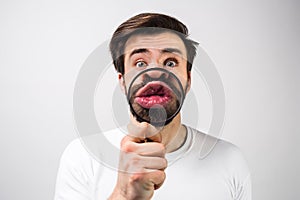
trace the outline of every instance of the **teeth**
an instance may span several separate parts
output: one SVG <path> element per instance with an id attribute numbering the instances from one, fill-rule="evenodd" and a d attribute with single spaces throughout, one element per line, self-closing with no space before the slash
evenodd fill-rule
<path id="1" fill-rule="evenodd" d="M 144 95 L 145 93 L 145 96 L 158 95 L 163 95 L 165 93 L 163 87 L 164 86 L 155 87 L 151 87 L 151 86 L 145 91 Z"/>

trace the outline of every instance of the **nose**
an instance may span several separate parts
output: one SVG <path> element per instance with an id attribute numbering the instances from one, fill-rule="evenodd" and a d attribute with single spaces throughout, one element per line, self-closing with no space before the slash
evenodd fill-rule
<path id="1" fill-rule="evenodd" d="M 152 78 L 158 78 L 162 76 L 165 72 L 164 72 L 160 70 L 159 69 L 158 67 L 154 67 L 152 68 L 148 71 L 145 73 Z"/>
<path id="2" fill-rule="evenodd" d="M 163 81 L 168 79 L 169 74 L 166 72 L 159 69 L 161 68 L 152 68 L 151 70 L 147 71 L 144 75 L 144 80 L 148 80 L 148 81 L 152 80 L 156 80 Z"/>

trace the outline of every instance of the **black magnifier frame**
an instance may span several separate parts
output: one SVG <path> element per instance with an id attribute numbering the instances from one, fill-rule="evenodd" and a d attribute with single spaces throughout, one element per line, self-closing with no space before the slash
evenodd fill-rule
<path id="1" fill-rule="evenodd" d="M 127 94 L 127 100 L 130 107 L 130 109 L 133 115 L 136 117 L 137 121 L 142 122 L 146 122 L 156 127 L 161 127 L 166 125 L 170 123 L 173 119 L 180 111 L 182 107 L 185 97 L 185 91 L 178 77 L 173 73 L 163 68 L 151 68 L 144 70 L 139 73 L 134 77 L 129 86 Z M 146 73 L 149 71 L 153 71 L 154 70 L 158 70 L 167 73 L 175 78 L 175 80 L 179 83 L 180 91 L 182 91 L 183 95 L 181 95 L 181 97 L 178 109 L 174 113 L 174 114 L 166 119 L 166 121 L 158 122 L 153 122 L 144 119 L 137 114 L 133 108 L 132 104 L 130 102 L 131 87 L 135 81 L 141 74 Z"/>

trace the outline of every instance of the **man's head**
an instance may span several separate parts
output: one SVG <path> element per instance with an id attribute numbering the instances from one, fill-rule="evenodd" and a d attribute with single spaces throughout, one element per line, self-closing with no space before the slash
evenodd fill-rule
<path id="1" fill-rule="evenodd" d="M 174 18 L 163 14 L 153 13 L 143 13 L 135 16 L 129 19 L 123 23 L 118 27 L 114 33 L 110 42 L 110 49 L 113 61 L 115 68 L 119 73 L 123 74 L 125 73 L 124 66 L 124 56 L 126 44 L 127 40 L 133 36 L 138 34 L 143 35 L 152 35 L 161 33 L 169 31 L 173 33 L 178 35 L 184 44 L 186 49 L 187 55 L 187 71 L 191 71 L 194 58 L 196 54 L 196 47 L 198 43 L 188 39 L 188 30 L 186 26 L 181 22 Z"/>
<path id="2" fill-rule="evenodd" d="M 188 36 L 188 31 L 185 25 L 174 18 L 162 14 L 144 13 L 131 18 L 119 26 L 113 35 L 110 44 L 110 48 L 114 65 L 119 74 L 120 83 L 128 98 L 132 113 L 136 116 L 139 121 L 144 121 L 151 122 L 162 120 L 165 118 L 173 118 L 180 110 L 185 94 L 188 90 L 190 85 L 190 73 L 196 52 L 196 47 L 197 43 L 187 38 Z M 163 69 L 166 71 L 160 70 L 147 71 L 152 68 Z M 132 86 L 133 93 L 128 92 Z M 144 74 L 142 72 L 143 70 L 148 72 Z"/>

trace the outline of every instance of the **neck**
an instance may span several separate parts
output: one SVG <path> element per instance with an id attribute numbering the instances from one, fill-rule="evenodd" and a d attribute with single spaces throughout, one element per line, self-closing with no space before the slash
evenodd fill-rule
<path id="1" fill-rule="evenodd" d="M 172 121 L 171 123 L 170 123 L 161 130 L 159 134 L 161 134 L 161 143 L 165 145 L 167 153 L 173 152 L 181 147 L 185 141 L 187 133 L 186 127 L 181 124 L 181 119 L 180 112 Z"/>

